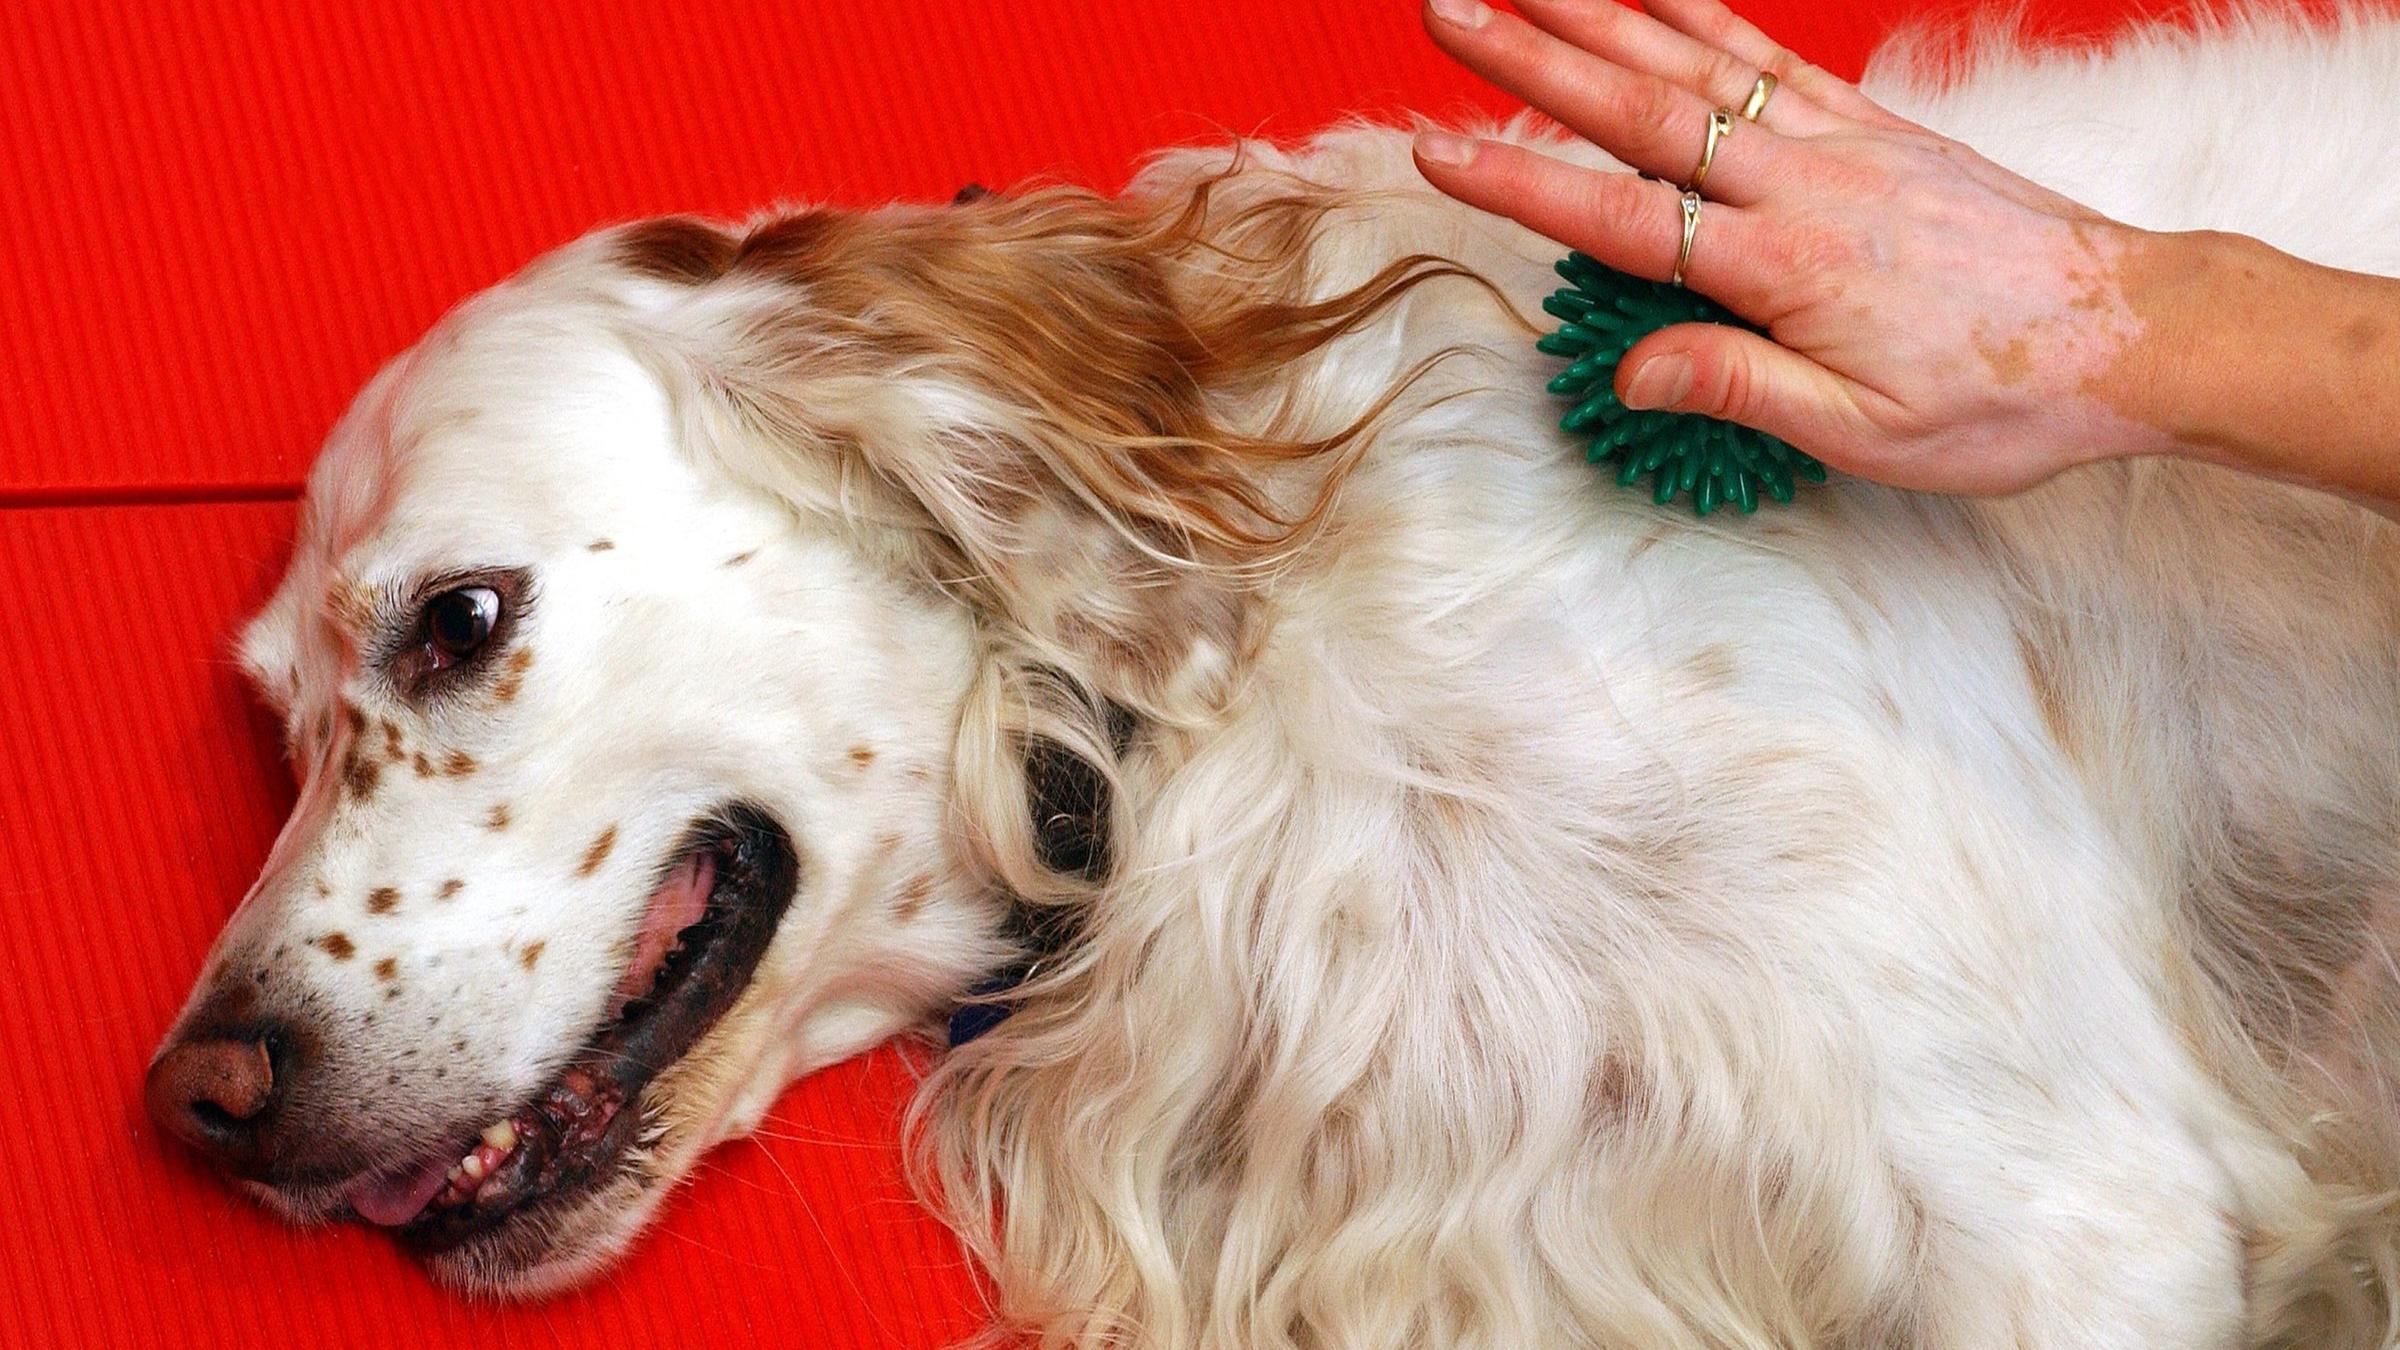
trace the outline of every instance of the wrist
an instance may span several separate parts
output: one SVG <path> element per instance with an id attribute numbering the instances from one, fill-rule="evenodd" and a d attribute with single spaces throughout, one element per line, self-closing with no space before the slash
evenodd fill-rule
<path id="1" fill-rule="evenodd" d="M 2118 225 L 2115 254 L 2124 346 L 2103 376 L 2087 386 L 2124 419 L 2119 454 L 2176 454 L 2234 464 L 2246 458 L 2244 406 L 2251 396 L 2241 385 L 2249 372 L 2236 345 L 2235 329 L 2252 329 L 2248 318 L 2237 324 L 2231 316 L 2256 316 L 2275 291 L 2273 272 L 2288 258 L 2245 236 L 2213 231 L 2155 232 Z"/>
<path id="2" fill-rule="evenodd" d="M 2133 441 L 2155 435 L 2158 450 L 2346 494 L 2400 518 L 2400 279 L 2340 270 L 2292 256 L 2248 236 L 2213 232 L 2147 235 L 2132 231 L 2119 258 L 2120 290 L 2133 332 L 2124 357 L 2091 390 L 2120 413 Z"/>

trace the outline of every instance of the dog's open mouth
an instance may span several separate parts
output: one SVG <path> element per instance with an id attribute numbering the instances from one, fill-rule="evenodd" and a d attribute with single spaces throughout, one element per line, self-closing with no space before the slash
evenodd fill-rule
<path id="1" fill-rule="evenodd" d="M 406 1245 L 429 1254 L 448 1250 L 503 1227 L 517 1216 L 567 1200 L 611 1178 L 642 1131 L 641 1091 L 693 1047 L 739 997 L 775 932 L 796 886 L 796 861 L 789 835 L 763 811 L 735 805 L 693 827 L 652 891 L 634 951 L 598 1029 L 558 1075 L 508 1116 L 405 1165 L 354 1182 L 346 1194 L 353 1212 L 370 1223 L 394 1229 Z"/>

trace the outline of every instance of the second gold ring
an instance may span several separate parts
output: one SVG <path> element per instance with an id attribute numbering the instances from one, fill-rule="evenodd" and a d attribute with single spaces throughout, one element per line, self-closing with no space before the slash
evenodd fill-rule
<path id="1" fill-rule="evenodd" d="M 1686 186 L 1686 191 L 1697 192 L 1701 190 L 1708 176 L 1720 144 L 1734 129 L 1736 114 L 1730 109 L 1720 108 L 1711 113 L 1705 143 L 1701 157 Z"/>
<path id="2" fill-rule="evenodd" d="M 1777 76 L 1762 71 L 1755 82 L 1741 113 L 1743 120 L 1756 121 L 1762 113 L 1778 84 Z"/>
<path id="3" fill-rule="evenodd" d="M 1679 287 L 1685 285 L 1686 274 L 1692 255 L 1703 198 L 1697 191 L 1687 190 L 1681 194 L 1681 239 L 1677 257 L 1670 280 L 1671 284 Z"/>

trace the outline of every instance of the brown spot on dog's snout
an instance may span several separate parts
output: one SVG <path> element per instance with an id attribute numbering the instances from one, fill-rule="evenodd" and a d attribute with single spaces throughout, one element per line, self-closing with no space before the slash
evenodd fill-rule
<path id="1" fill-rule="evenodd" d="M 369 891 L 366 906 L 370 913 L 380 915 L 389 914 L 395 911 L 399 902 L 399 893 L 396 887 L 382 886 Z"/>
<path id="2" fill-rule="evenodd" d="M 849 759 L 860 768 L 864 768 L 872 764 L 876 756 L 875 752 L 870 746 L 860 745 L 850 749 L 848 753 Z"/>
<path id="3" fill-rule="evenodd" d="M 382 720 L 379 724 L 384 737 L 386 758 L 397 762 L 404 754 L 405 744 L 403 734 L 398 726 L 389 720 Z"/>
<path id="4" fill-rule="evenodd" d="M 345 722 L 353 736 L 363 736 L 368 728 L 369 720 L 366 714 L 354 704 L 344 700 L 341 707 Z"/>
<path id="5" fill-rule="evenodd" d="M 452 750 L 442 760 L 441 769 L 444 775 L 450 777 L 461 777 L 471 775 L 479 769 L 479 764 L 474 758 L 463 751 Z"/>
<path id="6" fill-rule="evenodd" d="M 371 798 L 379 783 L 380 766 L 362 752 L 359 741 L 353 739 L 341 769 L 342 792 L 347 796 L 362 801 Z"/>
<path id="7" fill-rule="evenodd" d="M 586 545 L 587 552 L 596 553 L 601 553 L 613 550 L 616 546 L 613 540 L 606 538 L 600 538 L 592 541 Z"/>
<path id="8" fill-rule="evenodd" d="M 444 881 L 437 890 L 435 898 L 439 901 L 447 901 L 453 899 L 463 888 L 463 880 L 456 878 L 452 878 Z"/>
<path id="9" fill-rule="evenodd" d="M 751 549 L 736 554 L 726 559 L 722 565 L 727 568 L 738 567 L 752 560 L 756 555 L 757 550 Z"/>
<path id="10" fill-rule="evenodd" d="M 312 879 L 312 885 L 314 892 L 319 900 L 330 899 L 333 894 L 333 889 L 323 876 L 318 876 Z"/>
<path id="11" fill-rule="evenodd" d="M 379 981 L 390 983 L 396 979 L 397 971 L 397 958 L 387 956 L 378 960 L 372 968 L 375 976 Z"/>
<path id="12" fill-rule="evenodd" d="M 429 778 L 435 773 L 434 767 L 430 761 L 422 752 L 417 752 L 410 758 L 416 776 L 420 778 Z"/>
<path id="13" fill-rule="evenodd" d="M 525 945 L 519 956 L 519 961 L 522 967 L 529 972 L 533 970 L 546 948 L 546 941 L 537 940 Z"/>
<path id="14" fill-rule="evenodd" d="M 324 951 L 336 962 L 348 961 L 355 953 L 355 946 L 346 934 L 337 931 L 324 934 L 312 940 L 312 944 Z"/>
<path id="15" fill-rule="evenodd" d="M 519 647 L 507 661 L 502 677 L 494 687 L 493 696 L 497 702 L 505 704 L 513 701 L 521 691 L 525 675 L 533 660 L 532 650 L 528 647 Z"/>
<path id="16" fill-rule="evenodd" d="M 485 828 L 495 831 L 506 830 L 511 822 L 511 812 L 507 803 L 497 803 L 487 812 L 484 822 Z"/>
<path id="17" fill-rule="evenodd" d="M 593 841 L 584 853 L 577 869 L 577 875 L 587 877 L 595 873 L 609 856 L 617 839 L 618 827 L 613 824 L 604 829 Z"/>

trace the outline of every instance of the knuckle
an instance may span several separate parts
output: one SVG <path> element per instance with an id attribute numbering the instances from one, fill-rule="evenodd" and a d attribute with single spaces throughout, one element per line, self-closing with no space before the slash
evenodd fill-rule
<path id="1" fill-rule="evenodd" d="M 1586 184 L 1579 210 L 1604 232 L 1622 236 L 1636 226 L 1638 194 L 1623 190 L 1621 186 L 1602 180 L 1593 180 Z"/>
<path id="2" fill-rule="evenodd" d="M 1782 240 L 1782 265 L 1789 274 L 1813 277 L 1851 271 L 1859 261 L 1859 243 L 1854 237 L 1843 231 L 1812 226 L 1790 232 Z"/>
<path id="3" fill-rule="evenodd" d="M 1786 48 L 1777 45 L 1770 48 L 1760 63 L 1761 70 L 1774 75 L 1779 82 L 1790 84 L 1797 89 L 1805 89 L 1813 80 L 1815 69 L 1811 64 Z"/>
<path id="4" fill-rule="evenodd" d="M 1746 97 L 1757 73 L 1730 56 L 1719 52 L 1709 51 L 1702 54 L 1694 83 L 1699 88 L 1712 91 L 1720 101 L 1730 106 Z"/>
<path id="5" fill-rule="evenodd" d="M 1676 106 L 1672 89 L 1664 82 L 1651 76 L 1628 80 L 1612 100 L 1612 112 L 1625 125 L 1654 135 L 1666 127 Z"/>

